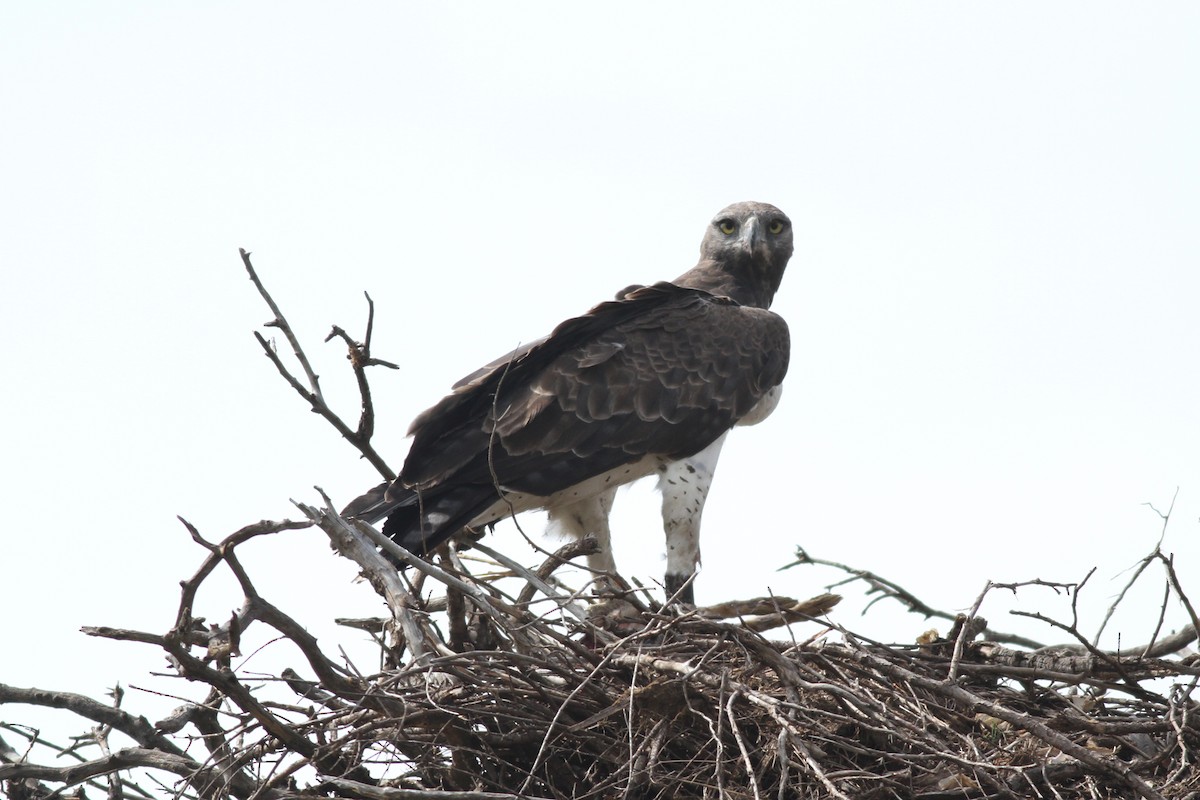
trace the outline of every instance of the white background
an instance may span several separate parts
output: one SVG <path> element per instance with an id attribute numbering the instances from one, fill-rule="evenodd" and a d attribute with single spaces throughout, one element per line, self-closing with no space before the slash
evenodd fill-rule
<path id="1" fill-rule="evenodd" d="M 794 350 L 782 406 L 766 424 L 736 433 L 726 446 L 706 516 L 700 602 L 763 594 L 814 595 L 838 576 L 815 568 L 778 572 L 795 548 L 885 574 L 944 610 L 968 608 L 988 581 L 1075 580 L 1098 568 L 1079 605 L 1087 632 L 1163 529 L 1158 515 L 1180 491 L 1164 545 L 1200 600 L 1200 312 L 1200 101 L 1200 14 L 1193 4 L 603 3 L 589 9 L 558 4 L 61 3 L 7 3 L 0 10 L 0 377 L 3 392 L 0 681 L 97 694 L 117 682 L 194 695 L 199 690 L 146 675 L 163 664 L 152 648 L 85 638 L 78 627 L 103 624 L 164 632 L 173 621 L 179 586 L 204 556 L 174 517 L 182 514 L 213 540 L 261 518 L 298 517 L 289 498 L 317 503 L 316 484 L 342 504 L 378 480 L 370 467 L 282 383 L 250 334 L 271 316 L 246 279 L 236 249 L 245 246 L 313 357 L 330 400 L 353 421 L 358 401 L 339 343 L 321 344 L 333 322 L 361 336 L 367 289 L 378 303 L 375 352 L 403 369 L 374 372 L 380 451 L 399 469 L 407 423 L 460 376 L 629 284 L 670 278 L 692 266 L 705 224 L 726 203 L 750 199 L 776 203 L 795 221 L 796 252 L 774 307 L 791 325 Z M 263 594 L 310 626 L 328 647 L 363 653 L 362 636 L 333 626 L 333 617 L 379 614 L 379 602 L 313 531 L 249 544 L 244 554 Z M 617 562 L 648 583 L 662 573 L 661 535 L 652 487 L 639 485 L 618 500 Z M 860 618 L 864 599 L 852 589 L 833 620 L 882 639 L 908 642 L 931 624 L 886 602 Z M 1006 614 L 1010 606 L 1068 617 L 1067 599 L 1033 590 L 989 596 L 982 611 L 996 626 L 1059 642 L 1062 635 Z M 1132 599 L 1104 643 L 1144 640 L 1161 598 L 1159 581 Z M 202 595 L 198 613 L 222 618 L 241 601 L 225 579 Z M 494 542 L 532 564 L 538 557 L 511 533 Z M 125 704 L 153 716 L 160 701 L 136 691 Z M 255 656 L 303 666 L 290 649 Z M 1166 629 L 1187 624 L 1181 607 L 1170 604 Z M 4 707 L 0 719 L 26 719 L 24 708 Z"/>

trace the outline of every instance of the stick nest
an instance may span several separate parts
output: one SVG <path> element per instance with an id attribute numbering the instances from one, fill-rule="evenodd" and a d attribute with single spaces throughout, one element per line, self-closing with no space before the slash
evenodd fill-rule
<path id="1" fill-rule="evenodd" d="M 259 595 L 237 557 L 237 547 L 251 538 L 308 523 L 259 523 L 213 545 L 192 534 L 210 553 L 194 577 L 184 583 L 176 626 L 165 635 L 107 628 L 88 629 L 94 635 L 158 644 L 181 676 L 206 688 L 208 694 L 157 723 L 76 695 L 0 686 L 0 702 L 42 702 L 101 722 L 92 738 L 120 731 L 137 742 L 122 751 L 103 741 L 105 756 L 69 767 L 38 765 L 0 746 L 0 778 L 13 800 L 41 800 L 71 786 L 104 785 L 109 796 L 161 797 L 140 774 L 174 772 L 174 783 L 153 779 L 172 794 L 208 798 L 496 798 L 785 798 L 1198 797 L 1200 728 L 1194 695 L 1200 668 L 1193 659 L 1132 657 L 1075 647 L 1019 650 L 976 639 L 985 622 L 961 616 L 948 634 L 903 647 L 868 642 L 821 619 L 839 598 L 830 594 L 802 602 L 777 596 L 698 609 L 663 607 L 639 589 L 599 601 L 563 586 L 554 571 L 595 543 L 573 543 L 532 570 L 481 544 L 491 568 L 453 551 L 399 574 L 379 551 L 395 547 L 372 529 L 324 509 L 300 506 L 386 599 L 391 618 L 342 622 L 376 633 L 387 667 L 362 676 L 320 649 L 304 627 Z M 307 661 L 301 670 L 280 669 L 276 682 L 242 676 L 230 667 L 251 631 L 265 625 L 297 645 Z M 242 609 L 222 625 L 206 625 L 190 611 L 198 588 L 222 563 L 234 571 L 246 596 Z"/>

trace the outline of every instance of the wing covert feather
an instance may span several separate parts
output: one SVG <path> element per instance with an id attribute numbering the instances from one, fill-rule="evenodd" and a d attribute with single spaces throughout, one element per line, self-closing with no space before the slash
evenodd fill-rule
<path id="1" fill-rule="evenodd" d="M 563 323 L 546 339 L 522 348 L 461 380 L 454 392 L 418 418 L 413 427 L 414 442 L 400 479 L 408 486 L 435 486 L 449 475 L 483 471 L 480 454 L 503 486 L 544 494 L 585 478 L 587 469 L 604 470 L 651 453 L 680 458 L 702 450 L 749 411 L 786 373 L 789 354 L 788 329 L 783 319 L 769 311 L 734 303 L 698 290 L 663 283 L 638 289 Z M 555 463 L 565 458 L 580 462 L 572 468 Z"/>

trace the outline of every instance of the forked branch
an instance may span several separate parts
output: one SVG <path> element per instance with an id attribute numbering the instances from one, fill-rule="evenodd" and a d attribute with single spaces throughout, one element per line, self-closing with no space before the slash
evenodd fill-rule
<path id="1" fill-rule="evenodd" d="M 349 351 L 348 356 L 355 374 L 361 396 L 361 413 L 357 426 L 353 429 L 327 404 L 320 387 L 318 375 L 313 371 L 309 359 L 290 325 L 257 274 L 245 249 L 239 249 L 243 263 L 256 288 L 275 316 L 264 326 L 278 328 L 288 341 L 307 381 L 307 385 L 293 374 L 283 362 L 275 346 L 257 330 L 254 336 L 279 373 L 310 406 L 311 410 L 324 418 L 372 464 L 385 480 L 394 480 L 395 474 L 371 444 L 375 418 L 369 385 L 364 371 L 367 366 L 382 366 L 397 370 L 397 364 L 370 356 L 370 339 L 373 328 L 374 302 L 367 296 L 369 310 L 366 341 L 362 344 L 357 343 L 339 327 L 335 326 L 325 341 L 339 336 L 346 343 Z"/>

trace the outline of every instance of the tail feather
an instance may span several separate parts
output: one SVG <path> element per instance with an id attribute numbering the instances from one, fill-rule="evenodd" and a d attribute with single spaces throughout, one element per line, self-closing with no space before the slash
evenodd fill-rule
<path id="1" fill-rule="evenodd" d="M 440 488 L 418 495 L 415 491 L 384 482 L 353 501 L 343 509 L 342 516 L 354 517 L 373 524 L 386 517 L 382 532 L 398 544 L 417 555 L 427 555 L 438 546 L 459 532 L 497 501 L 496 488 L 490 484 L 470 484 L 444 489 Z"/>
<path id="2" fill-rule="evenodd" d="M 396 504 L 388 500 L 386 496 L 390 483 L 383 482 L 348 504 L 341 512 L 341 516 L 358 518 L 372 525 L 387 516 Z"/>
<path id="3" fill-rule="evenodd" d="M 419 555 L 427 555 L 444 542 L 461 531 L 497 501 L 496 489 L 490 485 L 465 485 L 416 497 L 393 510 L 382 531 L 398 544 Z"/>

